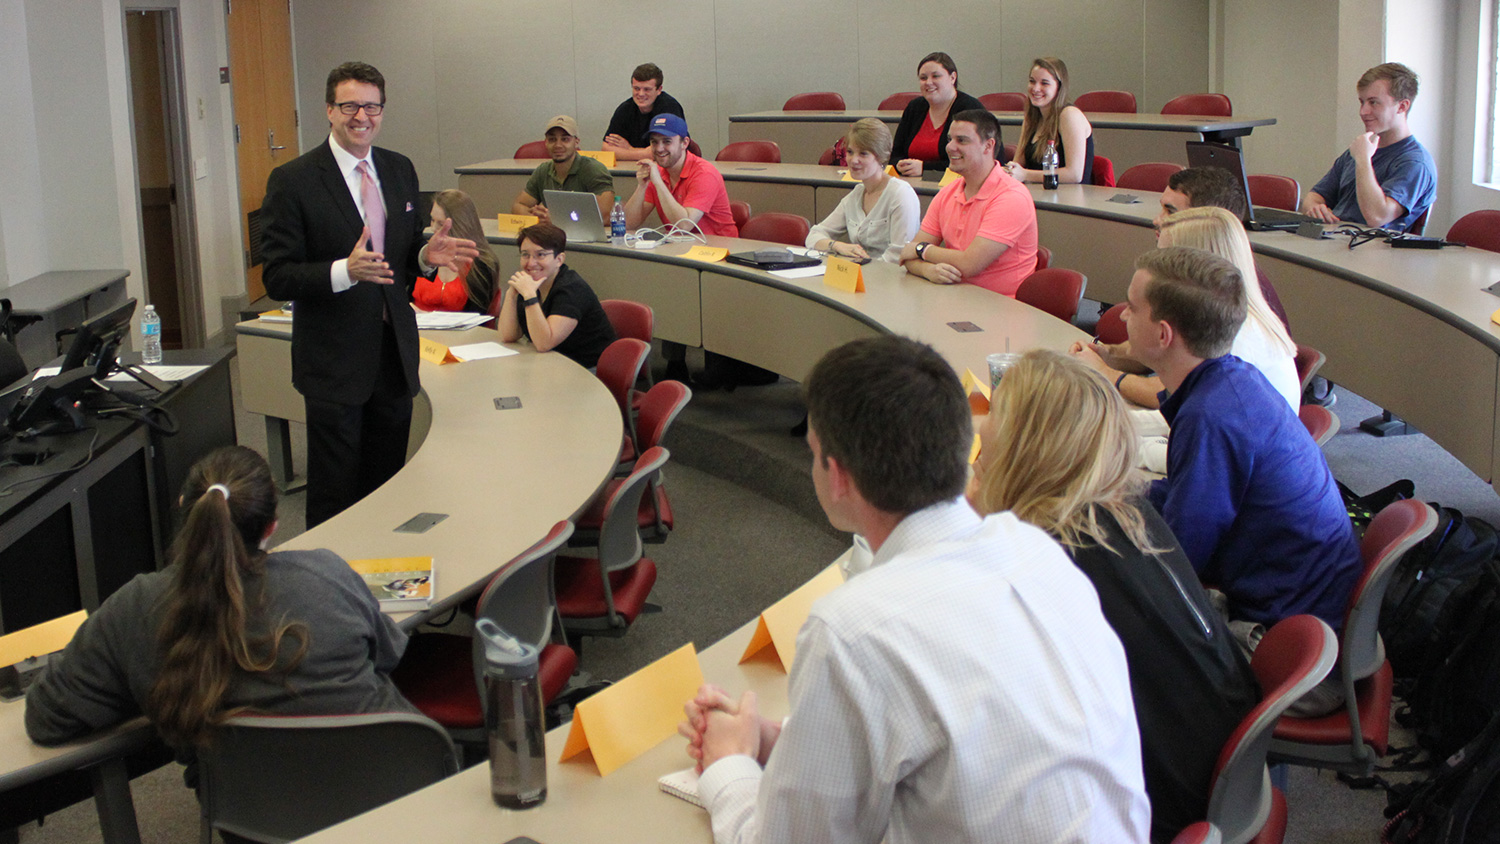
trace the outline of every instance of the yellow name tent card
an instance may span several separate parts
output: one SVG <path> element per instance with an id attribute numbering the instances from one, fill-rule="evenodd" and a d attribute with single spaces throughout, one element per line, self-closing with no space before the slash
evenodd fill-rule
<path id="1" fill-rule="evenodd" d="M 976 432 L 972 441 L 969 462 L 971 465 L 975 463 L 981 451 L 982 442 L 980 434 Z"/>
<path id="2" fill-rule="evenodd" d="M 945 187 L 959 178 L 960 178 L 958 174 L 950 169 L 946 169 L 939 182 L 939 187 Z"/>
<path id="3" fill-rule="evenodd" d="M 861 293 L 865 292 L 861 265 L 852 261 L 829 254 L 825 263 L 824 284 L 851 293 Z"/>
<path id="4" fill-rule="evenodd" d="M 973 373 L 971 369 L 966 368 L 962 380 L 962 387 L 969 398 L 972 415 L 983 415 L 989 412 L 991 397 L 991 389 L 986 379 L 982 379 Z"/>
<path id="5" fill-rule="evenodd" d="M 499 235 L 516 234 L 523 228 L 535 225 L 539 222 L 539 218 L 533 215 L 502 214 L 497 215 L 497 226 Z"/>
<path id="6" fill-rule="evenodd" d="M 61 650 L 67 645 L 87 617 L 87 610 L 81 610 L 0 637 L 0 666 L 14 665 L 28 659 Z"/>
<path id="7" fill-rule="evenodd" d="M 604 164 L 607 168 L 612 168 L 616 166 L 617 157 L 615 151 L 601 151 L 579 150 L 579 154 L 599 161 Z"/>
<path id="8" fill-rule="evenodd" d="M 461 362 L 445 344 L 424 338 L 419 338 L 421 359 L 438 365 Z"/>
<path id="9" fill-rule="evenodd" d="M 588 749 L 601 776 L 607 775 L 676 733 L 677 724 L 683 719 L 683 705 L 694 697 L 704 680 L 694 646 L 690 643 L 577 704 L 560 761 L 568 761 Z"/>
<path id="10" fill-rule="evenodd" d="M 888 165 L 886 169 L 887 174 L 894 176 L 898 176 L 900 175 L 894 165 Z"/>
<path id="11" fill-rule="evenodd" d="M 744 663 L 769 647 L 773 649 L 783 669 L 788 671 L 795 658 L 797 633 L 805 622 L 814 603 L 843 583 L 843 571 L 836 565 L 831 565 L 811 580 L 762 612 L 755 631 L 740 660 Z"/>
<path id="12" fill-rule="evenodd" d="M 722 261 L 728 256 L 728 249 L 721 247 L 712 247 L 701 245 L 695 245 L 687 250 L 682 257 L 690 259 L 703 261 L 712 263 Z"/>

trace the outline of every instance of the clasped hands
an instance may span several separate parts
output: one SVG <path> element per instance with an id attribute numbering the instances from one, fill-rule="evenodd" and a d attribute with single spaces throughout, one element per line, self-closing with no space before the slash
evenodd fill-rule
<path id="1" fill-rule="evenodd" d="M 479 253 L 474 241 L 448 236 L 453 220 L 445 220 L 437 229 L 421 253 L 421 260 L 429 266 L 446 267 L 456 273 L 462 272 L 462 265 L 476 259 Z M 346 267 L 350 280 L 357 282 L 370 282 L 380 284 L 393 284 L 394 274 L 381 252 L 369 251 L 370 228 L 366 225 L 348 257 Z"/>
<path id="2" fill-rule="evenodd" d="M 519 270 L 508 279 L 509 286 L 524 300 L 536 297 L 542 281 L 534 278 L 524 270 Z"/>
<path id="3" fill-rule="evenodd" d="M 723 689 L 711 684 L 703 684 L 695 697 L 684 705 L 686 720 L 678 725 L 678 733 L 688 740 L 687 754 L 694 759 L 699 773 L 720 759 L 736 755 L 748 756 L 764 766 L 781 730 L 780 723 L 759 717 L 755 692 L 746 691 L 738 701 L 732 700 Z"/>
<path id="4" fill-rule="evenodd" d="M 932 283 L 946 285 L 957 284 L 963 281 L 962 270 L 950 263 L 932 261 L 928 259 L 919 259 L 916 250 L 919 241 L 913 239 L 904 246 L 899 259 L 909 272 Z M 920 264 L 909 263 L 921 260 Z"/>

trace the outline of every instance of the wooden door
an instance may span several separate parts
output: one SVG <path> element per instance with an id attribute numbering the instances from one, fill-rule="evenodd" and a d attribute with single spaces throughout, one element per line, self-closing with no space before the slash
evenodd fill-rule
<path id="1" fill-rule="evenodd" d="M 242 221 L 247 270 L 247 292 L 251 303 L 265 295 L 260 262 L 251 258 L 251 238 L 271 170 L 299 155 L 291 47 L 290 0 L 230 0 L 228 19 L 230 47 L 230 77 L 233 94 Z"/>

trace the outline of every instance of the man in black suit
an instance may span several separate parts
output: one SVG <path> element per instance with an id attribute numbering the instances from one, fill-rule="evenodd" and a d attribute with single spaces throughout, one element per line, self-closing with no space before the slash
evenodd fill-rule
<path id="1" fill-rule="evenodd" d="M 331 129 L 329 141 L 271 172 L 262 209 L 265 288 L 274 299 L 293 300 L 292 382 L 305 399 L 308 433 L 306 522 L 309 529 L 338 513 L 389 479 L 404 465 L 414 396 L 418 390 L 418 334 L 409 298 L 417 276 L 477 255 L 473 242 L 449 237 L 446 223 L 423 248 L 417 174 L 409 158 L 372 145 L 380 129 L 385 98 L 384 76 L 369 64 L 350 62 L 329 73 L 326 89 L 327 114 Z"/>

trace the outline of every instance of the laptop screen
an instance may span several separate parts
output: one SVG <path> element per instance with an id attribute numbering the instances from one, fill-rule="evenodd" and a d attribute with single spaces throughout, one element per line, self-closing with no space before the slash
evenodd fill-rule
<path id="1" fill-rule="evenodd" d="M 1213 167 L 1229 171 L 1240 188 L 1245 201 L 1245 212 L 1242 222 L 1248 224 L 1254 221 L 1254 214 L 1249 197 L 1248 181 L 1244 169 L 1242 152 L 1237 148 L 1222 144 L 1198 141 L 1188 141 L 1186 145 L 1187 157 L 1190 167 Z"/>

